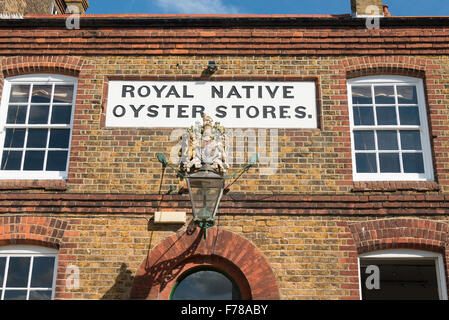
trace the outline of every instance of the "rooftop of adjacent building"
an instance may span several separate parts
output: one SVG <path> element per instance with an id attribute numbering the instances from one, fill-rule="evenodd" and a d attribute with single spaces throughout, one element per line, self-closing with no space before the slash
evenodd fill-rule
<path id="1" fill-rule="evenodd" d="M 228 27 L 233 26 L 238 27 L 247 26 L 251 27 L 292 26 L 318 27 L 322 26 L 337 27 L 350 27 L 365 26 L 366 17 L 380 17 L 384 26 L 399 27 L 420 26 L 449 26 L 449 16 L 395 16 L 390 13 L 388 5 L 383 4 L 383 0 L 348 0 L 351 4 L 351 13 L 343 14 L 160 14 L 138 13 L 102 14 L 90 14 L 85 12 L 89 6 L 89 0 L 0 0 L 0 27 L 14 26 L 27 27 L 59 27 L 70 15 L 70 10 L 81 13 L 80 17 L 87 27 L 130 27 L 145 26 L 170 27 L 174 26 L 209 27 Z M 52 14 L 48 11 L 50 6 Z"/>

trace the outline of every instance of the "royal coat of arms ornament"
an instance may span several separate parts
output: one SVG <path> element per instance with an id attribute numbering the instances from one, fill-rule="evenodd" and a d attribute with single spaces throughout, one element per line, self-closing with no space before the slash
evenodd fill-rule
<path id="1" fill-rule="evenodd" d="M 205 164 L 209 165 L 218 173 L 224 174 L 227 170 L 229 166 L 226 161 L 227 158 L 226 143 L 227 138 L 225 128 L 218 122 L 213 122 L 212 118 L 205 114 L 203 114 L 203 121 L 202 125 L 198 120 L 193 127 L 188 128 L 186 134 L 182 136 L 180 154 L 181 158 L 180 167 L 181 171 L 187 172 L 188 174 L 195 172 Z"/>

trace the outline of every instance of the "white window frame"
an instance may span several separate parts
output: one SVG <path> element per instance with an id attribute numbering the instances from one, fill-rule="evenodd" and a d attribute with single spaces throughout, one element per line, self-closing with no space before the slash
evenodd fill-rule
<path id="1" fill-rule="evenodd" d="M 442 254 L 437 253 L 428 251 L 417 250 L 409 249 L 391 249 L 387 250 L 382 250 L 365 253 L 359 255 L 358 260 L 359 284 L 359 288 L 360 300 L 362 300 L 362 276 L 360 273 L 360 259 L 382 259 L 386 260 L 390 259 L 395 260 L 401 259 L 402 260 L 415 260 L 420 259 L 427 260 L 431 260 L 435 261 L 436 272 L 439 296 L 439 300 L 448 300 L 445 269 L 444 262 Z"/>
<path id="2" fill-rule="evenodd" d="M 68 175 L 70 160 L 70 154 L 73 131 L 73 125 L 77 87 L 77 78 L 63 75 L 47 74 L 31 74 L 6 78 L 4 82 L 3 93 L 0 108 L 0 165 L 2 162 L 4 144 L 6 133 L 6 128 L 11 127 L 23 129 L 34 128 L 45 128 L 70 129 L 70 133 L 68 149 L 67 163 L 65 171 L 24 171 L 14 170 L 8 171 L 4 170 L 0 170 L 0 179 L 6 180 L 10 179 L 23 180 L 35 179 L 58 180 L 67 179 Z M 71 121 L 69 125 L 58 124 L 36 125 L 23 124 L 15 125 L 10 125 L 6 124 L 10 96 L 11 90 L 11 86 L 17 84 L 32 84 L 37 85 L 60 84 L 74 85 L 72 105 Z M 28 100 L 28 105 L 31 103 Z M 23 149 L 25 150 L 25 145 Z"/>
<path id="3" fill-rule="evenodd" d="M 27 296 L 26 300 L 29 300 L 30 291 L 47 291 L 51 288 L 31 288 L 31 278 L 33 266 L 34 257 L 55 257 L 53 276 L 52 285 L 52 293 L 51 300 L 54 300 L 55 293 L 57 272 L 58 260 L 58 251 L 55 249 L 45 247 L 35 246 L 15 245 L 11 245 L 7 246 L 0 247 L 0 257 L 7 257 L 6 261 L 5 272 L 4 276 L 3 283 L 0 283 L 0 288 L 1 292 L 0 300 L 4 300 L 6 282 L 7 282 L 7 277 L 10 257 L 31 257 L 29 274 L 28 279 L 27 288 L 6 288 L 10 290 L 27 290 Z"/>
<path id="4" fill-rule="evenodd" d="M 423 79 L 400 76 L 370 76 L 351 79 L 347 81 L 349 112 L 351 137 L 351 141 L 353 176 L 353 181 L 434 181 L 434 174 L 427 114 L 426 109 L 426 102 L 424 90 Z M 424 168 L 424 173 L 358 173 L 356 166 L 356 154 L 354 138 L 354 130 L 358 131 L 395 130 L 419 130 L 421 134 L 421 138 Z M 379 125 L 369 126 L 363 125 L 359 126 L 355 126 L 354 121 L 352 94 L 352 85 L 416 85 L 417 90 L 418 106 L 421 126 L 403 126 L 399 125 L 399 120 L 397 125 Z M 378 158 L 379 153 L 376 149 L 376 157 Z M 375 105 L 374 96 L 372 105 Z M 402 165 L 402 159 L 400 155 L 400 161 Z M 399 155 L 403 154 L 399 150 Z"/>

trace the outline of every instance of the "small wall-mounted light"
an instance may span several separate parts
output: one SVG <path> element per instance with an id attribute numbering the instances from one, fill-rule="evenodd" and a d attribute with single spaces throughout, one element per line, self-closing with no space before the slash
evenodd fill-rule
<path id="1" fill-rule="evenodd" d="M 213 73 L 217 71 L 218 67 L 217 63 L 215 62 L 217 61 L 209 61 L 207 68 L 207 70 L 209 73 Z"/>

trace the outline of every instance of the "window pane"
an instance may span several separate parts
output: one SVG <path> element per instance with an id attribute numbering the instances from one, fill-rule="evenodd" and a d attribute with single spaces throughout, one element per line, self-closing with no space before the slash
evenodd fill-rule
<path id="1" fill-rule="evenodd" d="M 419 111 L 418 107 L 400 107 L 399 110 L 400 119 L 401 125 L 420 125 L 420 122 Z"/>
<path id="2" fill-rule="evenodd" d="M 1 169 L 4 170 L 20 170 L 21 168 L 22 155 L 22 151 L 4 151 L 3 154 L 2 161 L 2 165 Z"/>
<path id="3" fill-rule="evenodd" d="M 47 140 L 48 130 L 46 129 L 29 129 L 28 133 L 27 148 L 45 148 L 47 144 Z"/>
<path id="4" fill-rule="evenodd" d="M 383 173 L 399 173 L 400 171 L 400 167 L 399 154 L 397 153 L 380 153 L 379 156 L 380 168 L 380 172 Z"/>
<path id="5" fill-rule="evenodd" d="M 434 260 L 416 259 L 417 260 L 401 259 L 360 259 L 360 269 L 362 293 L 362 299 L 389 300 L 410 300 L 414 299 L 425 300 L 439 300 L 436 266 Z M 375 266 L 379 268 L 380 274 L 380 285 L 378 289 L 366 285 L 371 283 L 368 277 L 373 274 L 367 271 L 368 266 Z"/>
<path id="6" fill-rule="evenodd" d="M 398 150 L 397 131 L 377 131 L 378 145 L 378 149 L 381 150 Z"/>
<path id="7" fill-rule="evenodd" d="M 21 106 L 15 105 L 10 105 L 8 109 L 7 120 L 7 124 L 25 124 L 26 118 L 27 106 L 25 105 L 19 105 Z"/>
<path id="8" fill-rule="evenodd" d="M 374 153 L 357 153 L 356 156 L 356 169 L 358 173 L 377 173 L 376 154 Z"/>
<path id="9" fill-rule="evenodd" d="M 68 148 L 69 144 L 70 134 L 70 129 L 62 129 L 64 130 L 58 129 L 51 129 L 50 137 L 49 148 Z"/>
<path id="10" fill-rule="evenodd" d="M 62 106 L 54 105 L 53 108 L 51 120 L 51 124 L 70 124 L 71 122 L 71 115 L 72 107 L 70 106 Z"/>
<path id="11" fill-rule="evenodd" d="M 375 150 L 375 148 L 374 131 L 354 131 L 354 135 L 355 149 L 358 150 Z"/>
<path id="12" fill-rule="evenodd" d="M 4 286 L 3 285 L 4 274 L 5 270 L 6 262 L 6 257 L 0 257 L 0 287 Z M 1 298 L 1 293 L 0 296 Z"/>
<path id="13" fill-rule="evenodd" d="M 6 129 L 6 133 L 4 147 L 7 148 L 22 148 L 24 145 L 25 133 L 25 129 Z"/>
<path id="14" fill-rule="evenodd" d="M 416 104 L 418 103 L 417 98 L 417 94 L 416 87 L 414 86 L 398 86 L 397 89 L 398 99 L 398 103 L 401 104 Z"/>
<path id="15" fill-rule="evenodd" d="M 375 100 L 376 104 L 395 104 L 394 86 L 376 86 L 374 87 L 375 95 Z"/>
<path id="16" fill-rule="evenodd" d="M 49 151 L 48 153 L 46 171 L 66 171 L 67 161 L 68 152 L 66 151 Z"/>
<path id="17" fill-rule="evenodd" d="M 402 155 L 403 159 L 404 172 L 407 173 L 424 173 L 423 153 L 405 153 Z"/>
<path id="18" fill-rule="evenodd" d="M 49 111 L 49 106 L 47 105 L 32 106 L 30 108 L 30 112 L 28 124 L 46 124 L 48 123 Z"/>
<path id="19" fill-rule="evenodd" d="M 393 106 L 389 107 L 378 107 L 376 108 L 377 118 L 378 125 L 396 125 L 397 123 L 396 112 L 396 108 Z"/>
<path id="20" fill-rule="evenodd" d="M 44 291 L 40 291 L 40 290 L 38 291 L 30 291 L 29 301 L 30 300 L 51 300 L 52 292 L 51 290 Z"/>
<path id="21" fill-rule="evenodd" d="M 28 101 L 30 89 L 30 85 L 12 85 L 11 88 L 10 103 L 23 103 L 23 102 L 27 103 Z"/>
<path id="22" fill-rule="evenodd" d="M 53 281 L 53 275 L 55 259 L 54 257 L 35 257 L 34 259 L 32 275 L 31 283 L 31 287 L 36 288 L 51 288 Z"/>
<path id="23" fill-rule="evenodd" d="M 176 288 L 172 298 L 174 300 L 236 300 L 241 299 L 240 291 L 229 278 L 218 272 L 212 271 L 199 271 L 185 277 Z"/>
<path id="24" fill-rule="evenodd" d="M 73 85 L 56 85 L 55 88 L 54 96 L 53 101 L 55 103 L 72 103 L 73 97 Z"/>
<path id="25" fill-rule="evenodd" d="M 372 99 L 371 86 L 353 86 L 352 89 L 352 96 L 353 104 L 372 104 Z"/>
<path id="26" fill-rule="evenodd" d="M 354 124 L 357 125 L 374 125 L 374 115 L 373 108 L 371 107 L 355 107 L 353 108 L 354 120 Z"/>
<path id="27" fill-rule="evenodd" d="M 422 150 L 421 137 L 420 131 L 400 131 L 401 141 L 401 146 L 403 150 Z"/>
<path id="28" fill-rule="evenodd" d="M 30 264 L 31 258 L 29 257 L 10 257 L 8 273 L 6 286 L 9 287 L 17 287 L 15 288 L 27 287 L 29 271 Z"/>
<path id="29" fill-rule="evenodd" d="M 5 291 L 4 300 L 26 300 L 27 291 L 25 290 L 7 290 Z"/>
<path id="30" fill-rule="evenodd" d="M 23 170 L 31 171 L 36 170 L 43 170 L 44 161 L 45 155 L 45 151 L 27 151 L 25 154 L 24 166 Z"/>
<path id="31" fill-rule="evenodd" d="M 34 85 L 33 88 L 31 103 L 50 103 L 51 99 L 52 87 L 51 85 Z"/>

